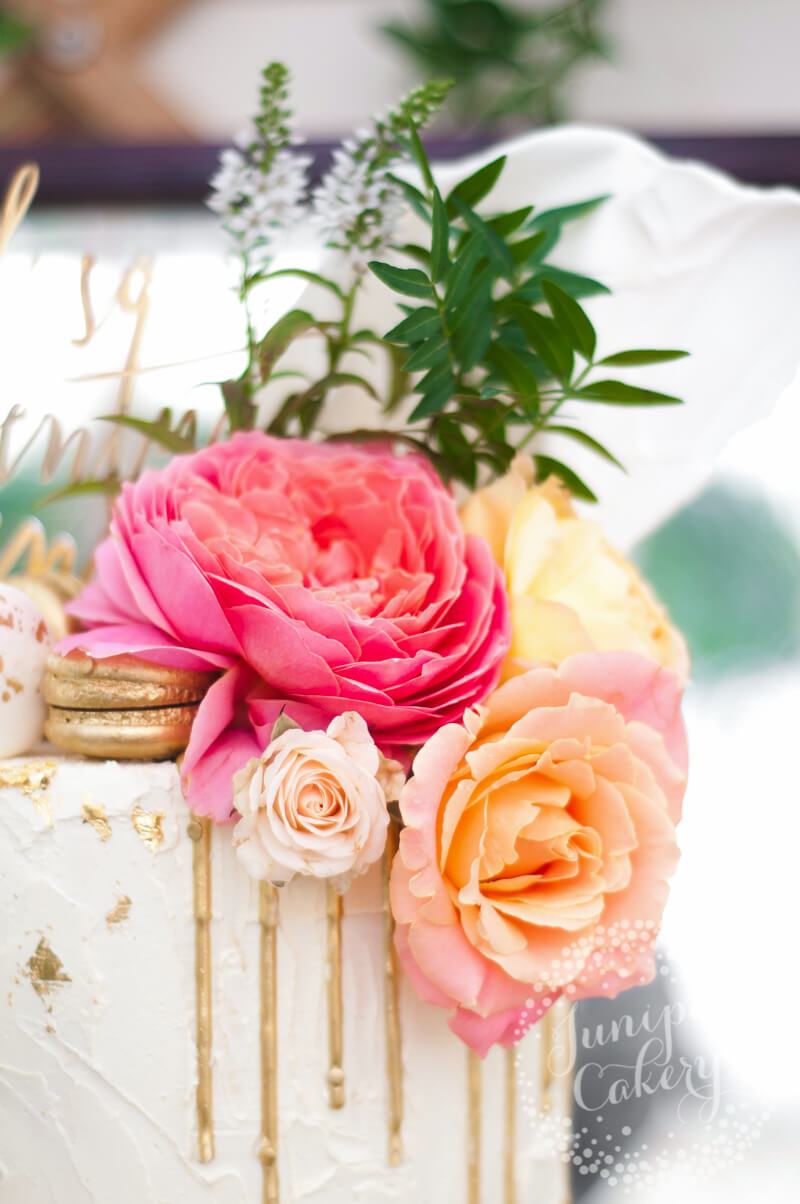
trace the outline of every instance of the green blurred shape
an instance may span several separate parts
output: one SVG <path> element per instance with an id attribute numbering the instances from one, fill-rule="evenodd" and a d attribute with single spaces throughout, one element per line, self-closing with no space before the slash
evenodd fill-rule
<path id="1" fill-rule="evenodd" d="M 88 563 L 96 545 L 107 527 L 109 511 L 107 498 L 99 496 L 83 499 L 67 500 L 49 505 L 41 505 L 45 498 L 60 483 L 58 479 L 44 486 L 34 472 L 20 474 L 0 488 L 0 549 L 8 542 L 22 522 L 34 515 L 43 525 L 49 538 L 64 533 L 71 534 L 76 543 L 78 555 L 77 564 L 81 569 Z"/>
<path id="2" fill-rule="evenodd" d="M 11 55 L 23 50 L 27 49 L 34 36 L 34 30 L 29 24 L 13 14 L 0 12 L 0 56 Z"/>
<path id="3" fill-rule="evenodd" d="M 532 8 L 503 0 L 424 0 L 418 6 L 418 21 L 393 20 L 381 25 L 380 31 L 414 62 L 415 69 L 424 75 L 453 79 L 456 86 L 451 98 L 456 117 L 468 126 L 502 124 L 508 117 L 545 124 L 561 118 L 566 81 L 578 64 L 610 53 L 600 22 L 601 11 L 608 0 L 565 0 Z"/>
<path id="4" fill-rule="evenodd" d="M 790 527 L 768 501 L 756 491 L 724 480 L 715 483 L 636 548 L 634 558 L 687 638 L 692 656 L 694 678 L 709 680 L 733 672 L 752 671 L 797 655 L 800 650 L 800 550 Z"/>

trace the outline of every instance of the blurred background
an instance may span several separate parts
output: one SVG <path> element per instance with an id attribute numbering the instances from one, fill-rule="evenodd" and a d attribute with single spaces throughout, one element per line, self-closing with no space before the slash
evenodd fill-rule
<path id="1" fill-rule="evenodd" d="M 795 49 L 800 39 L 800 8 L 789 0 L 551 0 L 5 0 L 0 7 L 0 147 L 37 144 L 47 163 L 42 195 L 46 198 L 88 200 L 100 196 L 192 199 L 201 194 L 215 157 L 212 146 L 226 141 L 253 110 L 259 71 L 268 57 L 293 64 L 300 129 L 313 143 L 325 143 L 384 105 L 420 76 L 448 76 L 459 83 L 436 131 L 442 143 L 473 141 L 557 118 L 617 124 L 647 132 L 672 149 L 688 150 L 752 180 L 800 182 L 800 92 L 796 85 Z M 112 152 L 120 144 L 142 148 L 123 157 Z M 0 169 L 14 160 L 0 149 Z"/>
<path id="2" fill-rule="evenodd" d="M 429 138 L 433 155 L 449 158 L 508 134 L 563 120 L 611 124 L 643 134 L 670 153 L 699 159 L 761 186 L 800 184 L 800 4 L 791 0 L 580 0 L 564 4 L 478 0 L 18 0 L 0 5 L 0 183 L 28 158 L 43 169 L 38 201 L 0 260 L 0 419 L 18 409 L 0 444 L 4 483 L 0 485 L 1 543 L 63 477 L 40 481 L 49 432 L 34 433 L 44 414 L 56 414 L 65 439 L 86 414 L 107 412 L 130 400 L 131 378 L 119 375 L 135 341 L 141 283 L 154 264 L 190 301 L 178 316 L 156 300 L 148 315 L 147 365 L 162 371 L 134 379 L 144 408 L 188 395 L 202 417 L 213 405 L 221 360 L 236 360 L 242 335 L 221 233 L 201 204 L 219 151 L 254 109 L 260 68 L 270 58 L 292 66 L 300 127 L 322 165 L 333 142 L 424 75 L 451 76 L 458 82 L 450 106 Z M 716 1202 L 795 1201 L 800 1177 L 800 1098 L 795 1011 L 799 991 L 795 851 L 800 845 L 800 789 L 794 752 L 800 691 L 800 386 L 795 380 L 771 415 L 731 439 L 694 498 L 635 546 L 634 555 L 687 635 L 695 664 L 687 705 L 693 760 L 681 865 L 666 918 L 661 979 L 652 990 L 616 1005 L 584 1005 L 578 1023 L 609 1023 L 617 1014 L 680 1003 L 684 1008 L 672 1060 L 702 1058 L 717 1066 L 724 1101 L 714 1116 L 678 1108 L 679 1091 L 634 1099 L 617 1119 L 611 1167 L 577 1150 L 573 1176 L 575 1195 L 592 1201 L 610 1190 L 634 1190 L 646 1201 Z M 68 529 L 78 539 L 83 563 L 106 522 L 106 498 L 96 495 L 50 506 L 39 513 L 50 533 Z M 608 1056 L 624 1065 L 637 1058 L 636 1040 Z M 215 349 L 207 374 L 197 370 L 197 347 Z M 576 1126 L 591 1152 L 590 1118 L 576 1112 Z M 92 258 L 88 307 L 84 288 L 87 255 Z M 800 363 L 800 312 L 795 323 Z"/>

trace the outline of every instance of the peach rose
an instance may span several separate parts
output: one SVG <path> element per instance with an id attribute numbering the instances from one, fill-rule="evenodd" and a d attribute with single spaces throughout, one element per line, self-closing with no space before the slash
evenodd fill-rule
<path id="1" fill-rule="evenodd" d="M 675 675 L 632 653 L 590 653 L 568 658 L 559 668 L 537 667 L 507 681 L 481 707 L 466 713 L 463 725 L 445 725 L 419 752 L 399 803 L 405 826 L 392 872 L 391 895 L 399 955 L 418 993 L 427 1001 L 455 1010 L 450 1026 L 481 1055 L 495 1042 L 511 1043 L 565 991 L 571 999 L 607 994 L 651 980 L 654 970 L 653 944 L 678 856 L 675 833 L 685 787 L 686 745 L 680 713 L 681 686 Z"/>
<path id="2" fill-rule="evenodd" d="M 290 728 L 273 740 L 260 758 L 254 758 L 233 776 L 234 804 L 241 816 L 232 836 L 240 859 L 251 876 L 281 885 L 297 874 L 338 880 L 343 887 L 354 876 L 362 873 L 383 854 L 388 826 L 387 791 L 399 793 L 398 769 L 395 762 L 386 762 L 372 740 L 364 720 L 353 711 L 334 718 L 325 732 Z"/>
<path id="3" fill-rule="evenodd" d="M 637 652 L 676 672 L 682 679 L 688 675 L 689 663 L 685 642 L 637 570 L 607 542 L 598 525 L 575 514 L 567 491 L 553 478 L 532 488 L 533 466 L 528 456 L 518 456 L 507 475 L 472 496 L 460 512 L 465 531 L 483 536 L 504 569 L 511 607 L 513 638 L 510 658 L 530 662 L 558 663 L 574 652 L 596 650 Z"/>

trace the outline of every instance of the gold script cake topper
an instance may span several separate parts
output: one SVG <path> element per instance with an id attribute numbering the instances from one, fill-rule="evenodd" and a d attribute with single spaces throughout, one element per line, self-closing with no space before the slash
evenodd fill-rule
<path id="1" fill-rule="evenodd" d="M 38 188 L 40 174 L 38 164 L 28 163 L 20 166 L 14 174 L 6 191 L 0 212 L 0 257 L 4 254 L 14 234 L 24 219 L 32 203 Z"/>

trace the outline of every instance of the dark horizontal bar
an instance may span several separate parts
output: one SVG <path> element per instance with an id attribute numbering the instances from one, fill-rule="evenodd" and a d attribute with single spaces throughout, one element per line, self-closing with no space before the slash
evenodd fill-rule
<path id="1" fill-rule="evenodd" d="M 29 145 L 0 146 L 0 181 L 7 180 L 18 165 L 31 160 L 38 162 L 42 171 L 38 202 L 51 205 L 99 203 L 152 204 L 197 203 L 205 198 L 221 147 L 209 144 L 99 145 L 52 142 Z M 766 185 L 782 184 L 800 186 L 800 134 L 728 134 L 724 135 L 645 135 L 649 141 L 673 157 L 696 159 L 721 169 L 742 181 Z M 430 139 L 427 146 L 433 159 L 450 159 L 478 150 L 493 140 L 489 135 Z M 329 141 L 312 141 L 304 148 L 314 156 L 314 173 L 319 177 L 329 162 L 334 143 Z"/>

